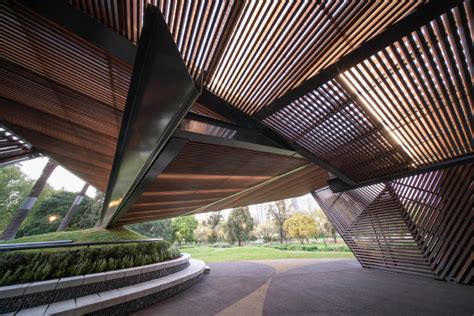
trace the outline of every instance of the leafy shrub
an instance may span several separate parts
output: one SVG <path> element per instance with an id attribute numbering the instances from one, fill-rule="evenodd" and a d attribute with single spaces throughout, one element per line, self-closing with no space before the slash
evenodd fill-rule
<path id="1" fill-rule="evenodd" d="M 212 245 L 212 247 L 217 248 L 229 248 L 232 246 L 228 243 L 216 243 Z"/>
<path id="2" fill-rule="evenodd" d="M 122 269 L 155 263 L 162 261 L 174 259 L 180 256 L 179 250 L 174 247 L 170 247 L 170 243 L 166 241 L 156 241 L 158 242 L 146 243 L 128 244 L 99 247 L 82 248 L 73 250 L 49 251 L 14 251 L 0 254 L 0 286 L 21 283 L 32 282 L 65 277 Z"/>

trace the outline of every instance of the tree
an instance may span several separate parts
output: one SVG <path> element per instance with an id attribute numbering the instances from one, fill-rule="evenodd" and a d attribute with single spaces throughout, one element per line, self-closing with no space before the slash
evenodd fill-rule
<path id="1" fill-rule="evenodd" d="M 213 212 L 208 215 L 206 222 L 206 226 L 207 224 L 211 230 L 210 234 L 208 238 L 208 242 L 212 244 L 213 243 L 217 242 L 217 241 L 219 237 L 219 231 L 221 228 L 220 226 L 223 221 L 223 217 L 221 213 L 222 212 Z"/>
<path id="2" fill-rule="evenodd" d="M 66 215 L 72 203 L 76 196 L 76 194 L 72 192 L 62 191 L 57 191 L 39 205 L 37 209 L 33 210 L 29 218 L 18 232 L 18 236 L 28 236 L 52 232 L 57 230 L 62 220 Z M 93 199 L 85 195 L 82 202 L 76 210 L 76 215 L 71 220 L 68 229 L 72 230 L 90 228 L 96 223 L 99 217 L 100 205 L 96 199 L 100 199 L 100 196 Z"/>
<path id="3" fill-rule="evenodd" d="M 334 243 L 337 243 L 336 233 L 336 229 L 335 228 L 330 221 L 326 221 L 323 226 L 326 232 L 333 237 Z"/>
<path id="4" fill-rule="evenodd" d="M 284 226 L 285 230 L 291 237 L 299 240 L 302 245 L 305 239 L 308 240 L 308 238 L 316 234 L 316 224 L 315 220 L 311 216 L 300 214 L 295 214 L 285 221 Z"/>
<path id="5" fill-rule="evenodd" d="M 316 219 L 317 225 L 318 223 L 319 232 L 316 237 L 316 238 L 320 237 L 322 238 L 325 245 L 326 247 L 326 238 L 329 234 L 333 237 L 335 242 L 336 242 L 336 231 L 334 227 L 330 222 L 323 211 L 319 208 L 318 208 L 311 212 L 311 216 Z"/>
<path id="6" fill-rule="evenodd" d="M 221 213 L 222 212 L 213 212 L 209 214 L 207 218 L 206 223 L 212 230 L 215 230 L 218 225 L 223 221 L 223 217 Z"/>
<path id="7" fill-rule="evenodd" d="M 198 225 L 197 219 L 193 216 L 183 216 L 185 217 L 180 217 L 173 219 L 172 223 L 173 233 L 173 239 L 180 245 L 183 240 L 187 242 L 194 242 L 194 232 Z"/>
<path id="8" fill-rule="evenodd" d="M 173 238 L 173 234 L 172 219 L 165 219 L 161 220 L 153 221 L 149 222 L 139 223 L 128 225 L 129 228 L 145 236 L 152 238 L 162 238 L 171 241 Z"/>
<path id="9" fill-rule="evenodd" d="M 34 181 L 29 179 L 23 174 L 18 166 L 12 166 L 8 167 L 0 168 L 0 210 L 1 214 L 0 219 L 0 233 L 5 228 L 14 213 L 18 208 L 31 189 Z"/>
<path id="10" fill-rule="evenodd" d="M 228 218 L 226 225 L 228 238 L 231 243 L 233 243 L 237 241 L 239 246 L 241 246 L 243 242 L 249 240 L 250 233 L 253 229 L 253 220 L 250 214 L 248 207 L 241 207 L 232 210 Z"/>
<path id="11" fill-rule="evenodd" d="M 276 201 L 274 206 L 270 207 L 269 211 L 268 212 L 272 220 L 275 225 L 279 235 L 280 243 L 283 243 L 285 236 L 284 223 L 289 217 L 290 216 L 289 211 L 286 205 L 285 200 L 279 200 L 281 201 Z"/>
<path id="12" fill-rule="evenodd" d="M 196 239 L 198 243 L 201 243 L 208 242 L 209 238 L 211 235 L 212 231 L 210 228 L 210 227 L 200 224 L 199 224 L 196 229 L 194 233 L 195 237 L 195 241 Z"/>
<path id="13" fill-rule="evenodd" d="M 71 205 L 71 206 L 61 222 L 59 226 L 57 231 L 62 231 L 66 230 L 75 214 L 78 207 L 82 201 L 84 197 L 89 186 L 89 184 L 85 183 L 83 187 L 76 197 Z"/>
<path id="14" fill-rule="evenodd" d="M 21 225 L 30 212 L 36 202 L 42 191 L 45 186 L 48 179 L 57 166 L 57 163 L 52 160 L 48 160 L 48 161 L 42 172 L 40 176 L 36 181 L 27 197 L 23 201 L 21 205 L 11 219 L 9 223 L 3 232 L 0 238 L 6 240 L 14 239 Z"/>
<path id="15" fill-rule="evenodd" d="M 266 242 L 270 242 L 276 231 L 274 224 L 271 222 L 265 222 L 260 224 L 259 224 L 256 229 L 256 233 L 257 237 L 261 238 Z"/>

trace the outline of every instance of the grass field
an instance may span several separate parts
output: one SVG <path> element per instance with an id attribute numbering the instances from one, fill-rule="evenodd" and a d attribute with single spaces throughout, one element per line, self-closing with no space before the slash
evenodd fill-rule
<path id="1" fill-rule="evenodd" d="M 5 241 L 0 243 L 14 243 L 37 242 L 45 241 L 68 240 L 72 240 L 75 242 L 87 242 L 106 241 L 129 240 L 149 239 L 148 238 L 140 234 L 125 228 L 119 228 L 107 230 L 100 228 L 91 228 L 91 229 L 72 231 L 56 232 L 24 237 L 12 240 Z"/>
<path id="2" fill-rule="evenodd" d="M 193 258 L 209 262 L 239 261 L 248 260 L 282 259 L 289 258 L 351 258 L 355 258 L 351 252 L 326 252 L 320 251 L 316 252 L 308 251 L 291 251 L 260 247 L 253 247 L 249 246 L 245 247 L 217 248 L 208 247 L 202 246 L 204 247 L 196 247 L 190 248 L 182 247 L 180 250 L 185 253 L 189 253 Z"/>

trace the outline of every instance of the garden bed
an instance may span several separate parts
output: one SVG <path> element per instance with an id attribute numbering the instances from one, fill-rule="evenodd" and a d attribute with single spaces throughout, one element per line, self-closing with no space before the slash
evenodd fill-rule
<path id="1" fill-rule="evenodd" d="M 62 278 L 129 268 L 147 265 L 177 258 L 180 256 L 178 249 L 171 247 L 170 243 L 166 241 L 158 241 L 154 242 L 106 246 L 84 247 L 77 249 L 67 249 L 61 248 L 47 251 L 42 250 L 13 251 L 0 253 L 0 286 Z"/>

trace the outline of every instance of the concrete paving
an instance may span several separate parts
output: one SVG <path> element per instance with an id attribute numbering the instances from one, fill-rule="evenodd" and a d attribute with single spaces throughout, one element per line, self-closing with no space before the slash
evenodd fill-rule
<path id="1" fill-rule="evenodd" d="M 361 268 L 357 260 L 288 259 L 283 260 L 274 260 L 238 262 L 210 263 L 211 273 L 203 276 L 200 282 L 191 288 L 171 298 L 136 313 L 135 315 L 253 315 L 371 315 L 474 315 L 474 287 L 401 274 Z"/>

